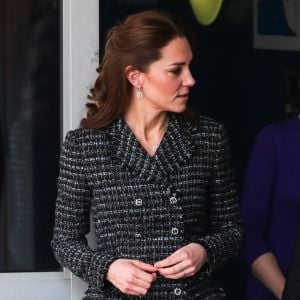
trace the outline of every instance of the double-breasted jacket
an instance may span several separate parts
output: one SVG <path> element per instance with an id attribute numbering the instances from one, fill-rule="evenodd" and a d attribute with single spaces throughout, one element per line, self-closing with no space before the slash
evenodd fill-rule
<path id="1" fill-rule="evenodd" d="M 222 125 L 206 117 L 201 117 L 196 121 L 191 121 L 177 114 L 170 114 L 169 124 L 159 147 L 152 157 L 145 151 L 127 125 L 123 118 L 118 119 L 111 125 L 103 129 L 77 129 L 68 133 L 62 147 L 56 207 L 54 235 L 52 245 L 57 260 L 63 265 L 89 284 L 84 299 L 183 299 L 224 299 L 224 292 L 212 282 L 211 273 L 239 251 L 242 241 L 242 229 L 236 197 L 235 183 L 230 160 L 228 141 Z M 181 247 L 192 242 L 201 243 L 208 253 L 208 261 L 195 276 L 177 280 L 170 280 L 159 275 L 146 296 L 136 297 L 124 295 L 104 278 L 111 262 L 119 258 L 137 259 L 147 263 L 152 264 L 165 258 Z M 95 231 L 97 245 L 96 249 L 91 249 L 85 237 L 90 228 L 90 214 Z"/>

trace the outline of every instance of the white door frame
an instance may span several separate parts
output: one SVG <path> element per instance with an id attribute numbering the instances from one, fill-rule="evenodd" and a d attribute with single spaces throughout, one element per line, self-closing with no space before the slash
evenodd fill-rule
<path id="1" fill-rule="evenodd" d="M 62 136 L 64 137 L 67 131 L 78 127 L 80 120 L 84 113 L 84 109 L 87 93 L 96 76 L 95 70 L 98 64 L 99 34 L 99 0 L 61 0 L 62 12 L 62 110 Z M 70 274 L 65 268 L 62 272 L 0 273 L 0 283 L 1 299 L 12 300 L 54 300 L 81 300 L 86 286 L 81 280 Z M 90 234 L 88 238 L 91 244 L 93 244 L 93 234 Z"/>
<path id="2" fill-rule="evenodd" d="M 98 65 L 99 45 L 99 0 L 63 0 L 63 68 L 63 81 L 64 85 L 63 90 L 63 135 L 65 136 L 66 132 L 71 129 L 77 128 L 81 119 L 84 115 L 85 111 L 84 107 L 87 100 L 87 96 L 90 88 L 94 82 L 96 77 L 96 69 Z M 71 300 L 81 300 L 85 290 L 87 289 L 87 284 L 72 274 L 71 277 Z M 94 232 L 92 231 L 87 237 L 92 248 L 94 245 Z"/>
<path id="3" fill-rule="evenodd" d="M 98 64 L 99 38 L 99 0 L 62 0 L 63 6 L 63 17 L 62 21 L 63 29 L 63 54 L 62 52 L 63 61 L 63 136 L 65 136 L 66 132 L 71 129 L 77 128 L 82 117 L 85 111 L 85 105 L 90 88 L 96 78 L 96 68 Z"/>

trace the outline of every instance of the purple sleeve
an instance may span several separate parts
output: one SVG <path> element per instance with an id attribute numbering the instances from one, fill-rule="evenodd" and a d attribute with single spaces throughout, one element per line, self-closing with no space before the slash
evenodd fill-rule
<path id="1" fill-rule="evenodd" d="M 248 167 L 242 198 L 241 210 L 241 214 L 244 222 L 246 238 L 244 249 L 244 254 L 250 266 L 254 260 L 263 254 L 272 251 L 268 240 L 271 215 L 271 211 L 273 195 L 273 187 L 277 169 L 277 165 L 276 152 L 274 140 L 274 133 L 271 126 L 270 126 L 261 131 L 261 132 L 258 136 L 252 152 Z"/>

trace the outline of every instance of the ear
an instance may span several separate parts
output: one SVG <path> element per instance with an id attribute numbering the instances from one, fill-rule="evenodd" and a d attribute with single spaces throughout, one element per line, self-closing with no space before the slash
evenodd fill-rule
<path id="1" fill-rule="evenodd" d="M 133 86 L 137 88 L 142 86 L 143 81 L 142 80 L 142 73 L 138 70 L 136 69 L 132 66 L 127 66 L 125 69 L 125 75 L 128 80 Z"/>

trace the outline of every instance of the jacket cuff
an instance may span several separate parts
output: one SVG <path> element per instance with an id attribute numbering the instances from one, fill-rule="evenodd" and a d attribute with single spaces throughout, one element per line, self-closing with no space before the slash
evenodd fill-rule
<path id="1" fill-rule="evenodd" d="M 251 266 L 254 261 L 259 257 L 264 254 L 269 252 L 273 252 L 271 248 L 267 242 L 262 240 L 254 240 L 249 238 L 246 242 L 246 243 L 243 249 L 243 253 L 249 266 Z"/>
<path id="2" fill-rule="evenodd" d="M 200 272 L 205 274 L 202 274 L 206 276 L 211 276 L 211 273 L 216 269 L 217 261 L 217 256 L 216 254 L 217 252 L 215 244 L 210 237 L 206 237 L 198 239 L 197 243 L 198 243 L 202 246 L 203 246 L 206 251 L 207 255 L 207 261 L 201 269 Z"/>
<path id="3" fill-rule="evenodd" d="M 87 279 L 86 281 L 92 285 L 102 290 L 107 286 L 108 282 L 106 279 L 106 277 L 110 264 L 117 258 L 113 255 L 100 255 L 96 252 L 95 254 L 92 258 L 89 265 L 88 266 L 86 271 Z"/>

